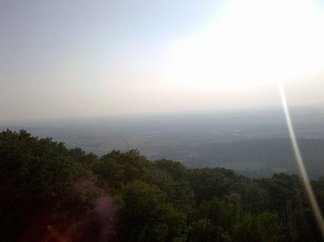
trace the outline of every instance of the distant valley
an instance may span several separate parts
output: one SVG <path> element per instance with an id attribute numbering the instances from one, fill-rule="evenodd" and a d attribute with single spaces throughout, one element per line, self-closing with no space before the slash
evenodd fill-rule
<path id="1" fill-rule="evenodd" d="M 297 173 L 298 172 L 292 151 L 284 117 L 281 110 L 258 111 L 188 114 L 158 115 L 160 116 L 107 118 L 86 120 L 68 120 L 26 124 L 8 127 L 12 129 L 26 129 L 34 135 L 41 137 L 52 137 L 56 141 L 63 142 L 69 147 L 78 147 L 101 156 L 113 150 L 126 151 L 132 149 L 137 149 L 150 159 L 166 159 L 177 160 L 189 167 L 223 167 L 232 169 L 242 174 L 252 177 L 268 177 L 277 172 Z M 324 112 L 320 109 L 297 109 L 292 112 L 293 121 L 303 155 L 311 177 L 317 178 L 324 175 Z M 2 129 L 8 128 L 2 125 Z"/>

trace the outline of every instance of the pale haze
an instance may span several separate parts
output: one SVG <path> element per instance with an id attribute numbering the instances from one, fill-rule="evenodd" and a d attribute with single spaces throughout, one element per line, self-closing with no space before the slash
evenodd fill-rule
<path id="1" fill-rule="evenodd" d="M 280 107 L 280 100 L 277 85 L 283 82 L 286 89 L 288 104 L 292 106 L 320 106 L 324 104 L 324 7 L 322 1 L 300 0 L 282 0 L 262 1 L 258 0 L 200 1 L 171 1 L 167 0 L 147 1 L 99 1 L 59 1 L 15 1 L 3 0 L 0 4 L 0 122 L 61 118 L 104 117 L 124 115 L 248 109 L 256 109 Z"/>

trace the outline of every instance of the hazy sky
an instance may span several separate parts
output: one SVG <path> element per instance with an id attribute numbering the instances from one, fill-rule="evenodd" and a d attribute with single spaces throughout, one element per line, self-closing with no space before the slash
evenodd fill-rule
<path id="1" fill-rule="evenodd" d="M 300 0 L 230 0 L 226 1 L 188 0 L 115 0 L 0 0 L 0 121 L 57 118 L 109 116 L 117 115 L 218 110 L 229 109 L 278 107 L 280 103 L 277 87 L 279 81 L 285 83 L 289 104 L 295 106 L 324 105 L 324 9 L 322 1 Z"/>

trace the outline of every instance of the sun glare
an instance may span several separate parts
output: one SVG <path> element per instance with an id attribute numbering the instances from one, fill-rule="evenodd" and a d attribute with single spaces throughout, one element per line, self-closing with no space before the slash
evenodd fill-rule
<path id="1" fill-rule="evenodd" d="M 208 24 L 207 30 L 180 40 L 171 48 L 170 55 L 171 71 L 175 80 L 189 84 L 222 84 L 226 83 L 235 84 L 251 83 L 256 84 L 289 80 L 317 75 L 324 66 L 324 33 L 322 29 L 324 25 L 324 18 L 323 13 L 316 2 L 307 0 L 275 0 L 271 1 L 249 0 L 245 1 L 233 0 L 226 3 L 220 14 Z"/>

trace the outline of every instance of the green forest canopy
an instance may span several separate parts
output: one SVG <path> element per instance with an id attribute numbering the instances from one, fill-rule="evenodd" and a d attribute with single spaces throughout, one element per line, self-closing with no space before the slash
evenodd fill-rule
<path id="1" fill-rule="evenodd" d="M 149 161 L 136 150 L 126 152 L 114 151 L 100 157 L 77 148 L 68 149 L 61 143 L 54 142 L 49 138 L 40 139 L 23 130 L 16 132 L 8 130 L 0 133 L 0 241 L 180 241 L 322 241 L 301 182 L 298 176 L 281 173 L 273 175 L 271 179 L 250 179 L 223 168 L 209 168 L 189 169 L 178 162 L 167 160 Z M 319 203 L 324 211 L 324 178 L 320 178 L 312 182 Z"/>

